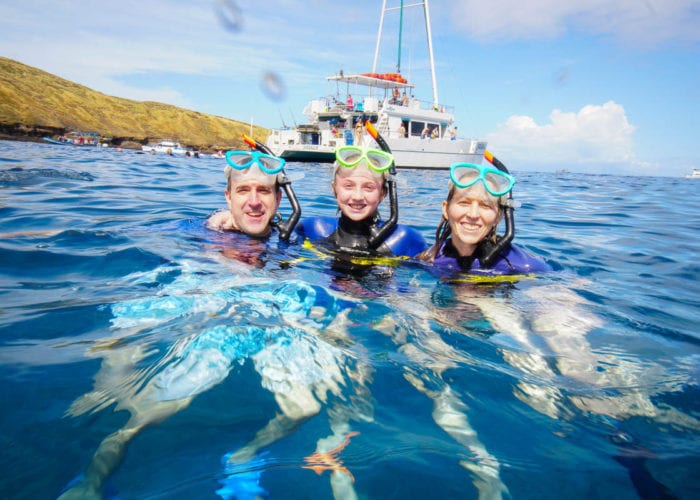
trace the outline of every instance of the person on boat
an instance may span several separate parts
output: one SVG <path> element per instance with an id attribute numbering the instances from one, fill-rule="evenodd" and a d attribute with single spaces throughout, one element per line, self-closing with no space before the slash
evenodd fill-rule
<path id="1" fill-rule="evenodd" d="M 408 97 L 406 91 L 404 90 L 402 94 L 401 103 L 401 105 L 407 107 L 409 103 Z"/>
<path id="2" fill-rule="evenodd" d="M 451 129 L 450 134 L 450 140 L 455 141 L 457 138 L 457 127 L 455 126 Z"/>
<path id="3" fill-rule="evenodd" d="M 350 111 L 352 111 L 354 108 L 354 104 L 352 96 L 349 93 L 346 102 L 346 109 Z"/>
<path id="4" fill-rule="evenodd" d="M 336 200 L 340 214 L 338 218 L 324 217 L 305 218 L 297 227 L 297 233 L 313 242 L 321 242 L 337 253 L 352 256 L 376 257 L 381 256 L 412 256 L 425 249 L 427 245 L 421 234 L 413 228 L 398 224 L 398 203 L 392 171 L 394 162 L 393 156 L 385 151 L 357 146 L 344 146 L 336 149 L 333 177 L 331 188 Z M 391 213 L 389 220 L 385 223 L 380 219 L 379 206 L 388 193 L 390 195 Z"/>
<path id="5" fill-rule="evenodd" d="M 437 139 L 439 136 L 439 128 L 440 127 L 436 126 L 434 127 L 433 127 L 430 133 L 430 138 L 433 139 Z"/>
<path id="6" fill-rule="evenodd" d="M 399 139 L 400 138 L 405 138 L 406 136 L 406 129 L 402 121 L 397 131 Z"/>
<path id="7" fill-rule="evenodd" d="M 361 119 L 357 119 L 354 130 L 354 145 L 361 146 L 363 142 L 363 138 L 364 132 L 363 128 L 362 121 Z"/>
<path id="8" fill-rule="evenodd" d="M 436 231 L 435 243 L 427 250 L 418 256 L 419 260 L 427 261 L 444 270 L 455 272 L 485 272 L 497 274 L 525 274 L 551 271 L 551 267 L 542 259 L 529 254 L 512 243 L 514 232 L 512 189 L 516 181 L 507 171 L 491 166 L 466 163 L 455 163 L 450 168 L 450 179 L 446 198 L 442 203 L 442 217 Z M 506 235 L 501 237 L 496 234 L 499 222 L 506 216 Z"/>

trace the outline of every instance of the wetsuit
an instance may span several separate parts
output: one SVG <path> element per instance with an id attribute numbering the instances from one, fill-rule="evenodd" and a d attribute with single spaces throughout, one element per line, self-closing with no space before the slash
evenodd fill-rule
<path id="1" fill-rule="evenodd" d="M 486 250 L 481 244 L 472 256 L 466 257 L 460 257 L 452 242 L 450 237 L 442 245 L 434 261 L 434 266 L 446 270 L 467 272 L 480 271 L 492 274 L 524 274 L 548 272 L 553 269 L 542 259 L 529 254 L 515 245 L 509 245 L 499 253 L 494 263 L 488 267 L 482 267 L 478 257 Z"/>
<path id="2" fill-rule="evenodd" d="M 303 219 L 295 229 L 298 234 L 312 242 L 323 242 L 332 248 L 350 253 L 367 254 L 382 256 L 404 256 L 413 257 L 427 248 L 425 240 L 418 231 L 408 226 L 398 224 L 383 242 L 375 248 L 370 248 L 369 239 L 382 224 L 374 218 L 357 222 L 342 215 L 338 218 L 330 217 L 315 217 Z"/>

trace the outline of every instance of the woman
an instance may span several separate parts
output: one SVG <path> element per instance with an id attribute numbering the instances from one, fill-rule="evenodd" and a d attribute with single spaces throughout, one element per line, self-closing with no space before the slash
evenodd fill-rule
<path id="1" fill-rule="evenodd" d="M 514 233 L 512 190 L 516 180 L 504 169 L 465 163 L 456 163 L 451 166 L 449 187 L 446 199 L 442 203 L 442 219 L 436 231 L 435 244 L 416 258 L 431 262 L 440 274 L 460 272 L 498 274 L 521 274 L 549 271 L 550 267 L 542 260 L 528 254 L 511 244 Z M 407 368 L 405 379 L 434 402 L 433 419 L 449 436 L 469 450 L 471 459 L 460 461 L 460 465 L 469 471 L 480 498 L 498 499 L 508 495 L 508 489 L 501 477 L 501 464 L 481 440 L 469 421 L 468 406 L 445 379 L 443 373 L 455 367 L 455 361 L 460 359 L 459 352 L 433 332 L 428 321 L 419 342 L 408 342 L 401 346 L 400 351 L 414 364 L 414 368 Z M 476 306 L 487 308 L 488 301 L 476 295 L 468 299 Z M 506 232 L 504 236 L 497 236 L 497 227 L 504 216 L 506 220 Z M 450 313 L 454 319 L 455 310 L 451 308 Z M 416 305 L 408 305 L 412 309 L 417 309 Z"/>
<path id="2" fill-rule="evenodd" d="M 511 243 L 514 233 L 512 189 L 515 183 L 515 178 L 503 170 L 494 167 L 467 163 L 455 163 L 450 168 L 450 180 L 446 199 L 442 203 L 442 219 L 436 231 L 436 240 L 433 246 L 419 255 L 419 259 L 433 263 L 436 267 L 452 271 L 486 271 L 490 274 L 521 274 L 551 271 L 548 264 L 539 258 L 528 254 Z M 497 236 L 497 226 L 506 214 L 506 236 Z"/>
<path id="3" fill-rule="evenodd" d="M 700 428 L 700 423 L 694 416 L 685 414 L 668 405 L 658 405 L 649 389 L 663 385 L 649 381 L 653 370 L 641 370 L 628 360 L 595 351 L 586 336 L 605 323 L 589 310 L 590 305 L 569 286 L 558 283 L 550 283 L 530 288 L 524 287 L 517 292 L 526 300 L 527 307 L 514 307 L 509 302 L 480 292 L 468 283 L 451 283 L 458 304 L 477 307 L 496 332 L 507 334 L 518 348 L 502 348 L 501 353 L 506 363 L 523 373 L 513 388 L 514 396 L 537 411 L 553 419 L 569 420 L 575 408 L 587 415 L 604 415 L 604 428 L 619 448 L 619 455 L 614 458 L 626 468 L 641 497 L 663 498 L 668 490 L 650 474 L 645 465 L 649 452 L 637 446 L 631 438 L 617 429 L 617 422 L 633 417 L 652 418 L 690 429 Z M 442 219 L 436 233 L 436 243 L 418 258 L 434 263 L 436 269 L 479 274 L 525 274 L 545 272 L 552 269 L 541 259 L 528 254 L 511 243 L 514 234 L 512 190 L 515 180 L 498 161 L 490 157 L 496 167 L 467 164 L 452 164 L 447 198 L 442 202 Z M 448 345 L 432 349 L 429 366 L 437 378 L 430 389 L 424 378 L 407 378 L 416 388 L 434 400 L 434 420 L 452 437 L 469 448 L 473 455 L 484 459 L 475 462 L 463 461 L 463 465 L 472 472 L 481 497 L 494 498 L 508 492 L 500 477 L 500 464 L 479 440 L 467 417 L 466 406 L 441 375 L 455 356 Z M 418 345 L 407 344 L 401 348 L 409 359 L 425 359 Z M 498 236 L 496 227 L 505 216 L 506 236 Z M 455 306 L 451 304 L 446 313 L 454 322 Z"/>

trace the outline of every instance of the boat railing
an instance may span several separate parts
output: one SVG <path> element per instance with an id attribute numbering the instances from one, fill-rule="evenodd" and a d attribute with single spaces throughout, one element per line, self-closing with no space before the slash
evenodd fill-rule
<path id="1" fill-rule="evenodd" d="M 352 94 L 352 99 L 351 104 L 348 100 L 347 96 L 337 95 L 330 95 L 312 100 L 304 110 L 304 114 L 309 117 L 323 113 L 340 113 L 344 112 L 369 113 L 374 113 L 378 112 L 380 104 L 382 108 L 393 107 L 404 107 L 417 110 L 431 110 L 437 112 L 454 114 L 454 107 L 442 104 L 435 105 L 430 101 L 421 100 L 414 97 L 407 98 L 406 100 L 393 100 L 388 97 L 381 97 L 368 93 L 366 94 Z"/>

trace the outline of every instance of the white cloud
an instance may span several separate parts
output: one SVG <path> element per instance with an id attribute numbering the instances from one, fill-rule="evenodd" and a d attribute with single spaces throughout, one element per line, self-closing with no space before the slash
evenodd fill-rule
<path id="1" fill-rule="evenodd" d="M 476 39 L 493 40 L 532 38 L 554 38 L 570 30 L 582 30 L 595 34 L 608 35 L 630 44 L 654 45 L 665 41 L 696 42 L 700 39 L 700 6 L 698 0 L 534 0 L 527 1 L 517 0 L 455 0 L 453 7 L 453 19 L 458 28 Z"/>
<path id="2" fill-rule="evenodd" d="M 610 165 L 623 165 L 637 169 L 642 165 L 635 159 L 633 135 L 636 128 L 629 123 L 623 107 L 612 100 L 601 105 L 587 105 L 577 112 L 566 112 L 556 109 L 551 112 L 549 124 L 538 125 L 532 117 L 517 115 L 509 117 L 505 123 L 498 126 L 495 132 L 487 135 L 490 150 L 498 156 L 509 159 L 510 164 L 526 169 L 530 166 L 547 169 L 566 168 L 574 168 L 580 170 L 600 170 Z"/>

